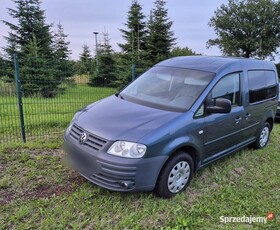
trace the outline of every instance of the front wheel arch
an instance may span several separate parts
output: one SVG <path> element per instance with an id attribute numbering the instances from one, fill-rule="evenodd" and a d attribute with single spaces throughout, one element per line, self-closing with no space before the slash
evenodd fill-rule
<path id="1" fill-rule="evenodd" d="M 185 143 L 183 144 L 178 146 L 171 151 L 171 155 L 170 153 L 169 156 L 162 166 L 161 170 L 162 169 L 164 165 L 170 158 L 175 156 L 179 152 L 184 152 L 190 155 L 193 160 L 194 166 L 194 171 L 196 171 L 200 164 L 200 157 L 199 152 L 196 148 L 191 145 Z"/>

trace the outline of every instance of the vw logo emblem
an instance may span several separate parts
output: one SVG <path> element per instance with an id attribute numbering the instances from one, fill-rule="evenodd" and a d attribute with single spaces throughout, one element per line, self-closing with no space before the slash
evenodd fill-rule
<path id="1" fill-rule="evenodd" d="M 80 136 L 79 141 L 80 144 L 84 144 L 87 139 L 87 135 L 84 131 Z"/>

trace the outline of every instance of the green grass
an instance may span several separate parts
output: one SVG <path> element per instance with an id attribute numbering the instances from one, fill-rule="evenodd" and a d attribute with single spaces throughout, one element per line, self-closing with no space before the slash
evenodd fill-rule
<path id="1" fill-rule="evenodd" d="M 280 182 L 279 178 L 280 172 L 280 124 L 276 124 L 268 146 L 264 149 L 256 151 L 246 148 L 209 166 L 195 174 L 195 177 L 186 191 L 169 200 L 154 197 L 152 193 L 124 193 L 112 192 L 94 185 L 83 179 L 80 175 L 64 166 L 62 160 L 61 140 L 55 140 L 47 142 L 43 141 L 25 145 L 21 144 L 0 147 L 0 229 L 280 229 Z M 264 224 L 258 223 L 249 224 L 241 223 L 232 223 L 224 224 L 220 222 L 220 216 L 257 216 L 265 217 L 268 212 L 274 212 L 275 219 Z"/>
<path id="2" fill-rule="evenodd" d="M 81 84 L 74 87 L 67 88 L 64 94 L 61 94 L 54 98 L 45 98 L 35 97 L 23 98 L 23 107 L 25 127 L 27 140 L 42 138 L 46 139 L 55 137 L 59 138 L 71 120 L 75 112 L 87 105 L 116 92 L 116 89 L 110 88 L 103 88 L 91 87 L 87 85 L 81 85 Z M 21 140 L 21 129 L 17 97 L 15 96 L 0 96 L 0 143 L 6 143 L 12 141 L 17 141 Z"/>

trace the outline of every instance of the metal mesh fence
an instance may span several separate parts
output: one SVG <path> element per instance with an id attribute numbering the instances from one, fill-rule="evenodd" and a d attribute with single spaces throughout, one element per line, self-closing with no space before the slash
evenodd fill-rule
<path id="1" fill-rule="evenodd" d="M 116 87 L 112 87 L 106 86 L 103 81 L 98 85 L 93 87 L 89 84 L 90 78 L 90 74 L 75 74 L 67 72 L 62 69 L 64 63 L 44 63 L 39 60 L 29 60 L 29 63 L 24 65 L 19 61 L 15 59 L 15 68 L 11 72 L 14 79 L 0 78 L 0 144 L 22 141 L 28 141 L 42 139 L 62 138 L 62 135 L 72 118 L 74 113 L 85 106 L 107 96 L 113 94 L 117 91 Z"/>

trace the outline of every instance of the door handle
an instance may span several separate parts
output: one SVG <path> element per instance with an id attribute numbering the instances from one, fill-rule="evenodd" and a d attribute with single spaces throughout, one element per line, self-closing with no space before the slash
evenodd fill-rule
<path id="1" fill-rule="evenodd" d="M 238 117 L 235 118 L 235 122 L 238 124 L 242 119 L 242 118 L 238 116 Z"/>
<path id="2" fill-rule="evenodd" d="M 251 116 L 250 112 L 249 114 L 248 112 L 245 116 L 245 119 L 248 120 Z"/>

